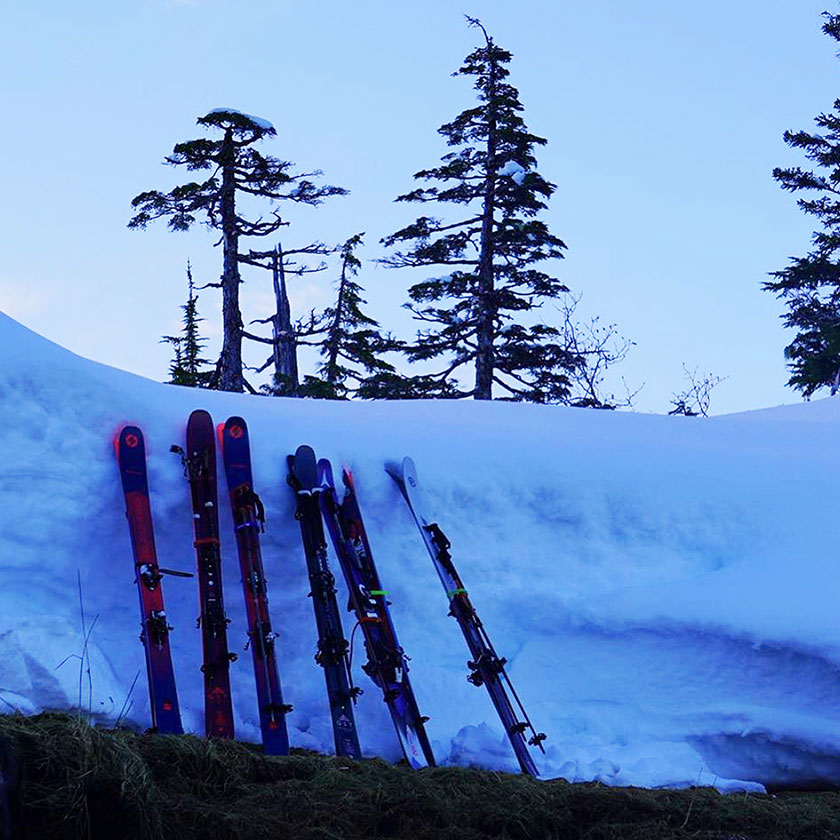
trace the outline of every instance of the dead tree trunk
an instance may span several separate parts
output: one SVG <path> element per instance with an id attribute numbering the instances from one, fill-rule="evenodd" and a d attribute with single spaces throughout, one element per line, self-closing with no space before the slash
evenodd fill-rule
<path id="1" fill-rule="evenodd" d="M 281 395 L 295 397 L 299 395 L 299 379 L 297 361 L 297 342 L 291 319 L 291 311 L 286 289 L 282 247 L 279 242 L 274 252 L 273 269 L 273 282 L 276 301 L 276 314 L 272 320 L 273 330 L 273 348 L 275 385 Z"/>

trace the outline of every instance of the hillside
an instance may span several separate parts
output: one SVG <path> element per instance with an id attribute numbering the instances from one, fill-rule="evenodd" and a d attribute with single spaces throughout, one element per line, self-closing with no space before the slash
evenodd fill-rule
<path id="1" fill-rule="evenodd" d="M 248 419 L 254 451 L 255 483 L 268 508 L 264 553 L 284 691 L 296 709 L 289 717 L 292 745 L 330 753 L 331 739 L 322 674 L 313 660 L 315 633 L 291 492 L 285 483 L 285 455 L 305 442 L 321 456 L 352 465 L 375 554 L 403 645 L 410 656 L 416 693 L 440 762 L 512 770 L 516 766 L 485 693 L 466 682 L 466 650 L 413 524 L 383 464 L 412 454 L 432 513 L 450 538 L 457 566 L 535 724 L 549 736 L 540 768 L 547 777 L 642 786 L 714 785 L 724 790 L 840 780 L 837 600 L 840 580 L 833 555 L 840 404 L 832 400 L 704 420 L 523 405 L 449 402 L 340 403 L 231 395 L 166 386 L 79 358 L 0 314 L 0 451 L 4 463 L 0 485 L 0 691 L 5 710 L 90 709 L 93 718 L 109 722 L 122 713 L 139 728 L 149 724 L 130 547 L 111 439 L 123 423 L 137 423 L 145 432 L 161 564 L 190 571 L 193 565 L 187 485 L 170 444 L 182 442 L 185 419 L 193 408 L 206 408 L 218 422 L 235 413 Z M 165 580 L 184 723 L 194 733 L 202 729 L 200 649 L 194 581 Z M 396 760 L 400 754 L 382 700 L 359 668 L 359 649 L 354 666 L 363 689 L 357 712 L 364 754 Z M 249 656 L 231 666 L 238 735 L 247 741 L 259 738 Z M 233 543 L 223 543 L 231 645 L 241 653 L 246 634 Z M 84 646 L 77 575 L 89 631 L 90 676 L 79 671 Z"/>

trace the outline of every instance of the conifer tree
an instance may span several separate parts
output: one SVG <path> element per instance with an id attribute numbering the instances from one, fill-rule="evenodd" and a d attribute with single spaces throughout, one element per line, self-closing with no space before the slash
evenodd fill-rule
<path id="1" fill-rule="evenodd" d="M 359 233 L 347 240 L 340 249 L 341 269 L 338 283 L 336 305 L 325 311 L 326 334 L 320 348 L 323 360 L 319 368 L 323 395 L 333 398 L 347 397 L 353 390 L 360 390 L 363 395 L 365 382 L 370 377 L 393 373 L 393 366 L 380 358 L 380 354 L 390 348 L 390 341 L 380 333 L 378 322 L 364 313 L 361 308 L 366 302 L 362 297 L 363 289 L 355 279 L 361 267 L 361 262 L 354 251 L 362 242 L 364 234 Z M 317 387 L 313 381 L 309 387 Z"/>
<path id="2" fill-rule="evenodd" d="M 200 336 L 198 324 L 205 319 L 199 317 L 197 309 L 198 297 L 195 291 L 190 262 L 187 266 L 188 290 L 188 298 L 186 304 L 181 307 L 184 313 L 182 334 L 178 336 L 164 336 L 162 340 L 174 346 L 175 356 L 170 365 L 170 377 L 169 384 L 173 384 L 197 387 L 209 387 L 213 374 L 213 370 L 202 370 L 210 362 L 201 355 L 207 339 Z"/>
<path id="3" fill-rule="evenodd" d="M 168 218 L 168 226 L 175 231 L 186 231 L 200 218 L 210 227 L 220 231 L 223 250 L 223 268 L 219 285 L 222 291 L 223 344 L 218 367 L 218 388 L 237 392 L 243 390 L 242 334 L 243 325 L 239 302 L 240 263 L 249 261 L 240 251 L 240 237 L 260 237 L 275 234 L 285 223 L 276 207 L 268 216 L 260 214 L 248 218 L 244 204 L 253 207 L 253 198 L 317 205 L 327 196 L 346 194 L 343 188 L 317 185 L 311 180 L 321 172 L 292 173 L 292 163 L 264 155 L 253 146 L 258 142 L 277 133 L 270 123 L 232 109 L 217 109 L 196 120 L 200 126 L 222 132 L 221 140 L 197 139 L 178 144 L 165 160 L 167 164 L 185 167 L 188 172 L 201 171 L 210 173 L 204 182 L 189 182 L 176 187 L 169 192 L 147 191 L 135 197 L 131 205 L 137 211 L 128 224 L 129 228 L 142 228 L 155 219 Z"/>
<path id="4" fill-rule="evenodd" d="M 812 235 L 812 248 L 806 256 L 793 258 L 785 269 L 770 273 L 776 279 L 764 283 L 764 288 L 774 292 L 787 304 L 787 310 L 781 317 L 785 326 L 797 330 L 796 338 L 784 349 L 791 373 L 788 384 L 809 398 L 820 388 L 828 387 L 833 395 L 840 386 L 840 98 L 829 113 L 822 113 L 814 119 L 821 133 L 785 131 L 783 138 L 790 148 L 802 150 L 814 169 L 795 167 L 774 169 L 773 176 L 786 191 L 807 195 L 798 199 L 798 205 L 807 214 L 820 221 L 821 228 Z M 824 13 L 823 32 L 840 42 L 840 15 Z"/>
<path id="5" fill-rule="evenodd" d="M 364 234 L 357 234 L 337 248 L 324 248 L 316 253 L 325 254 L 335 251 L 340 253 L 340 269 L 336 292 L 336 304 L 318 313 L 311 311 L 306 318 L 292 320 L 285 279 L 288 267 L 297 275 L 320 270 L 327 266 L 306 267 L 285 258 L 301 252 L 283 252 L 278 244 L 275 254 L 275 293 L 278 311 L 271 318 L 261 319 L 254 323 L 271 323 L 273 335 L 271 339 L 244 332 L 246 338 L 273 345 L 272 355 L 258 371 L 273 365 L 274 371 L 271 384 L 262 386 L 261 391 L 269 395 L 337 399 L 344 399 L 354 394 L 366 397 L 378 397 L 380 388 L 374 387 L 369 395 L 365 390 L 374 377 L 395 376 L 393 366 L 380 358 L 380 354 L 393 348 L 395 341 L 381 334 L 378 323 L 363 312 L 362 287 L 355 280 L 362 263 L 354 251 L 362 242 Z M 318 347 L 322 360 L 317 369 L 318 375 L 305 374 L 301 382 L 298 372 L 297 350 L 303 346 Z M 308 249 L 302 249 L 307 255 L 313 252 Z"/>
<path id="6" fill-rule="evenodd" d="M 523 120 L 518 90 L 506 81 L 512 54 L 496 45 L 478 20 L 467 20 L 482 31 L 485 44 L 472 52 L 454 75 L 473 77 L 478 103 L 438 130 L 454 150 L 443 156 L 441 166 L 417 172 L 414 178 L 440 185 L 421 187 L 398 197 L 397 201 L 455 205 L 464 211 L 462 217 L 451 221 L 425 216 L 382 240 L 387 246 L 401 248 L 383 261 L 389 267 L 441 267 L 449 273 L 424 279 L 410 288 L 408 308 L 428 327 L 418 333 L 417 341 L 403 348 L 411 362 L 445 358 L 441 371 L 404 379 L 391 378 L 391 396 L 421 396 L 493 398 L 495 390 L 502 398 L 540 402 L 564 401 L 570 393 L 568 372 L 581 362 L 564 344 L 561 329 L 538 322 L 535 316 L 542 302 L 569 291 L 561 282 L 538 268 L 542 262 L 561 259 L 566 246 L 537 217 L 556 188 L 538 173 L 534 150 L 548 141 L 529 132 Z M 465 365 L 474 369 L 474 385 L 460 386 L 453 376 Z"/>

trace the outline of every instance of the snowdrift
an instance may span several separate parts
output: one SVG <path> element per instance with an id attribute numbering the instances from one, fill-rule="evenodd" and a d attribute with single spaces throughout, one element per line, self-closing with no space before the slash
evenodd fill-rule
<path id="1" fill-rule="evenodd" d="M 418 533 L 383 463 L 410 454 L 415 459 L 429 509 L 452 541 L 456 565 L 535 725 L 550 736 L 539 767 L 545 775 L 641 787 L 714 784 L 723 789 L 758 789 L 767 784 L 840 783 L 838 573 L 834 545 L 840 402 L 832 400 L 704 420 L 521 405 L 449 402 L 340 403 L 241 396 L 167 386 L 79 358 L 0 314 L 0 698 L 6 710 L 84 709 L 97 718 L 148 725 L 146 686 L 130 546 L 111 439 L 124 422 L 144 428 L 161 565 L 193 570 L 188 487 L 170 444 L 181 443 L 189 411 L 205 407 L 218 423 L 235 413 L 247 418 L 253 442 L 255 482 L 268 510 L 264 555 L 284 693 L 296 708 L 289 718 L 292 745 L 331 752 L 331 734 L 322 672 L 313 659 L 316 637 L 292 494 L 285 482 L 285 456 L 305 442 L 321 456 L 352 466 L 374 551 L 401 641 L 412 660 L 412 680 L 438 760 L 514 771 L 517 766 L 485 692 L 466 682 L 466 649 Z M 165 587 L 185 727 L 203 731 L 196 582 L 166 578 Z M 230 645 L 240 653 L 231 675 L 238 737 L 259 740 L 250 656 L 244 655 L 245 621 L 233 539 L 223 542 Z M 364 753 L 396 760 L 401 754 L 381 697 L 359 668 L 364 656 L 357 636 L 354 672 L 363 689 L 356 715 Z M 230 533 L 229 514 L 222 506 L 222 537 Z"/>

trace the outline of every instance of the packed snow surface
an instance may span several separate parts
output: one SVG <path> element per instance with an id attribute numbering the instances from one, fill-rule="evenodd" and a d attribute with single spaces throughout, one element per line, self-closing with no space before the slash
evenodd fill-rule
<path id="1" fill-rule="evenodd" d="M 256 483 L 268 510 L 264 557 L 285 697 L 296 707 L 289 717 L 292 745 L 332 752 L 324 677 L 313 658 L 316 636 L 292 494 L 285 481 L 285 456 L 302 443 L 355 472 L 358 494 L 398 634 L 411 659 L 413 684 L 439 761 L 516 771 L 516 764 L 485 690 L 467 683 L 466 648 L 418 532 L 384 464 L 411 454 L 424 490 L 428 515 L 445 530 L 465 585 L 536 727 L 547 733 L 546 756 L 536 755 L 544 776 L 646 786 L 716 785 L 722 789 L 758 789 L 767 784 L 840 783 L 840 645 L 836 527 L 840 400 L 830 400 L 706 420 L 500 403 L 438 401 L 369 403 L 292 400 L 208 392 L 164 385 L 78 358 L 0 314 L 0 562 L 0 696 L 6 709 L 81 708 L 103 722 L 120 716 L 143 728 L 149 715 L 131 551 L 112 439 L 122 424 L 139 424 L 145 431 L 159 555 L 162 566 L 191 570 L 194 564 L 187 481 L 169 445 L 183 442 L 186 417 L 195 407 L 209 410 L 217 423 L 239 413 L 249 421 Z M 185 726 L 200 734 L 203 721 L 196 581 L 169 577 L 164 583 Z M 223 541 L 230 646 L 241 654 L 231 669 L 238 736 L 259 740 L 250 655 L 244 653 L 244 610 L 233 539 Z M 364 693 L 356 710 L 363 752 L 397 761 L 400 751 L 381 694 L 360 670 L 364 657 L 358 633 L 353 668 Z M 222 505 L 222 536 L 231 533 L 229 514 Z"/>

